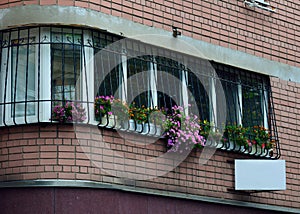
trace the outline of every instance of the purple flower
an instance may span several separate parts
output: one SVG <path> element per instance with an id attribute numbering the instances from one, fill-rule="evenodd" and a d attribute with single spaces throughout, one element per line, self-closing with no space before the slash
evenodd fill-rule
<path id="1" fill-rule="evenodd" d="M 72 102 L 69 101 L 68 100 L 64 106 L 58 105 L 57 105 L 53 108 L 52 115 L 52 119 L 55 120 L 62 122 L 68 122 L 77 121 L 82 122 L 86 119 L 85 115 L 85 111 L 80 104 L 76 104 Z"/>

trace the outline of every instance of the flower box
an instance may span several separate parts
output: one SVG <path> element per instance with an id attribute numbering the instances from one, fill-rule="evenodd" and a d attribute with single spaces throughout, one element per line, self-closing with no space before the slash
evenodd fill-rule
<path id="1" fill-rule="evenodd" d="M 156 125 L 153 123 L 145 123 L 143 129 L 143 134 L 146 134 L 154 136 L 161 136 L 162 132 L 162 127 L 160 125 Z"/>
<path id="2" fill-rule="evenodd" d="M 106 115 L 102 117 L 100 123 L 101 126 L 104 126 L 108 128 L 120 128 L 120 122 L 118 120 L 117 116 L 113 115 Z"/>

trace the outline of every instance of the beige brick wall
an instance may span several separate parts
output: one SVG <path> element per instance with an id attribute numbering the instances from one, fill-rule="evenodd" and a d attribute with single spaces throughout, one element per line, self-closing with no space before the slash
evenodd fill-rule
<path id="1" fill-rule="evenodd" d="M 300 133 L 299 127 L 300 123 L 300 84 L 293 82 L 284 81 L 277 78 L 272 78 L 271 84 L 272 86 L 274 101 L 275 110 L 277 118 L 277 123 L 279 136 L 282 155 L 282 159 L 286 160 L 287 174 L 287 187 L 286 194 L 289 194 L 284 198 L 285 200 L 298 199 L 299 200 L 300 183 L 299 179 L 300 169 L 299 165 L 300 155 L 300 149 L 299 145 Z"/>
<path id="2" fill-rule="evenodd" d="M 172 25 L 178 26 L 184 35 L 225 47 L 295 66 L 300 67 L 300 62 L 298 58 L 300 46 L 300 2 L 292 0 L 270 1 L 277 9 L 277 13 L 271 13 L 258 9 L 253 10 L 245 8 L 242 1 L 192 0 L 175 0 L 171 1 L 163 0 L 116 0 L 112 1 L 98 0 L 85 1 L 61 0 L 46 0 L 24 1 L 0 0 L 0 8 L 5 8 L 31 4 L 73 6 L 83 7 L 120 17 L 136 22 L 170 31 Z M 199 152 L 194 152 L 176 169 L 164 176 L 148 181 L 135 181 L 134 186 L 208 196 L 299 208 L 300 204 L 300 169 L 299 165 L 300 155 L 299 139 L 300 131 L 298 127 L 300 119 L 300 84 L 285 81 L 275 78 L 271 79 L 282 157 L 286 161 L 287 169 L 287 190 L 283 191 L 256 193 L 249 195 L 227 191 L 234 186 L 233 164 L 226 162 L 239 158 L 248 158 L 247 156 L 223 151 L 218 151 L 206 165 L 198 165 Z M 0 181 L 40 179 L 66 179 L 98 181 L 108 183 L 123 184 L 121 179 L 110 176 L 94 165 L 87 157 L 78 143 L 72 126 L 56 125 L 43 126 L 22 126 L 0 129 Z M 110 144 L 111 149 L 119 152 L 130 158 L 151 158 L 166 152 L 164 140 L 145 148 L 128 143 L 119 136 L 116 132 L 102 129 L 101 133 L 104 141 Z M 96 142 L 98 128 L 86 126 L 80 128 L 78 137 L 89 142 Z M 101 150 L 104 156 L 103 169 L 110 166 L 113 155 L 94 144 L 93 151 Z M 128 165 L 125 170 L 135 171 L 135 165 Z M 136 141 L 145 140 L 135 136 Z"/>
<path id="3" fill-rule="evenodd" d="M 300 152 L 295 137 L 299 136 L 294 129 L 287 128 L 282 119 L 285 111 L 277 111 L 282 105 L 275 104 L 278 115 L 278 126 L 282 152 L 282 159 L 286 159 L 287 173 L 287 190 L 247 194 L 229 190 L 234 188 L 234 159 L 251 158 L 246 155 L 223 151 L 217 151 L 205 165 L 199 165 L 200 150 L 194 151 L 176 168 L 163 176 L 148 180 L 128 182 L 108 173 L 107 170 L 116 167 L 130 173 L 135 173 L 139 170 L 145 169 L 146 174 L 162 169 L 163 165 L 156 165 L 150 164 L 145 167 L 137 165 L 133 160 L 146 160 L 157 157 L 166 152 L 166 142 L 162 139 L 153 144 L 146 145 L 140 144 L 153 140 L 139 135 L 129 134 L 121 137 L 116 131 L 99 129 L 95 126 L 89 126 L 85 125 L 75 128 L 71 125 L 53 125 L 41 126 L 33 125 L 5 128 L 1 128 L 0 135 L 0 181 L 50 179 L 85 180 L 146 188 L 221 198 L 300 208 L 300 191 L 299 164 Z M 98 162 L 89 160 L 90 154 L 97 158 Z M 133 161 L 124 162 L 123 157 Z M 106 147 L 100 142 L 107 142 Z M 283 84 L 279 81 L 272 84 Z"/>

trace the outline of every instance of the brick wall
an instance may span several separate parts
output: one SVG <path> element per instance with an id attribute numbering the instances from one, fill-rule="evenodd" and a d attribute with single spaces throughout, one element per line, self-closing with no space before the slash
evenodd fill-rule
<path id="1" fill-rule="evenodd" d="M 132 159 L 137 158 L 148 158 L 155 157 L 165 152 L 165 142 L 160 141 L 145 148 L 136 144 L 133 145 L 123 140 L 116 132 L 103 129 L 99 134 L 95 127 L 77 127 L 79 135 L 75 136 L 73 126 L 56 125 L 40 126 L 23 126 L 0 129 L 0 181 L 43 179 L 62 179 L 87 180 L 130 185 L 141 187 L 157 189 L 246 201 L 300 208 L 300 169 L 299 164 L 300 152 L 299 141 L 300 131 L 298 127 L 300 116 L 300 84 L 280 80 L 276 78 L 272 78 L 273 95 L 282 155 L 282 159 L 286 160 L 287 168 L 287 191 L 256 193 L 249 195 L 228 191 L 228 188 L 233 188 L 233 164 L 226 162 L 239 158 L 245 158 L 245 156 L 227 152 L 218 151 L 206 165 L 198 165 L 199 152 L 194 152 L 177 168 L 164 176 L 148 181 L 127 182 L 104 172 L 92 163 L 81 148 L 88 148 L 96 154 L 99 149 L 104 159 L 102 168 L 110 168 L 113 155 L 101 144 L 97 144 L 99 135 L 103 136 L 103 141 L 108 143 L 112 149 Z M 259 9 L 251 10 L 244 8 L 243 1 L 191 0 L 179 1 L 155 0 L 151 1 L 141 0 L 130 1 L 122 0 L 107 1 L 103 0 L 79 1 L 55 0 L 12 1 L 0 0 L 0 8 L 4 8 L 31 4 L 73 6 L 88 8 L 108 14 L 121 17 L 136 22 L 170 31 L 172 25 L 179 27 L 183 34 L 194 38 L 280 62 L 299 67 L 300 62 L 297 58 L 300 45 L 300 5 L 299 1 L 286 0 L 269 2 L 277 8 L 277 12 L 272 14 Z M 126 170 L 135 172 L 135 164 L 126 166 Z M 76 137 L 87 143 L 86 147 L 81 147 Z M 135 136 L 134 140 L 138 142 L 146 140 Z M 120 168 L 125 166 L 120 159 Z"/>
<path id="2" fill-rule="evenodd" d="M 300 49 L 300 13 L 298 13 L 300 6 L 300 2 L 292 0 L 278 1 L 273 0 L 269 1 L 271 5 L 277 8 L 277 13 L 272 13 L 259 9 L 246 9 L 242 0 L 231 1 L 207 0 L 147 0 L 93 0 L 87 1 L 65 0 L 48 0 L 12 1 L 2 0 L 0 3 L 0 8 L 4 8 L 31 4 L 50 5 L 73 6 L 87 8 L 127 19 L 146 25 L 164 29 L 170 31 L 172 24 L 176 26 L 182 31 L 183 35 L 191 37 L 218 45 L 241 51 L 261 57 L 281 62 L 294 66 L 300 66 L 300 62 L 296 59 Z"/>
<path id="3" fill-rule="evenodd" d="M 299 163 L 300 157 L 300 146 L 299 142 L 300 132 L 299 128 L 300 122 L 300 84 L 298 83 L 281 80 L 277 78 L 272 78 L 271 82 L 274 100 L 275 111 L 277 118 L 277 122 L 279 137 L 281 144 L 282 159 L 286 160 L 287 174 L 287 188 L 286 193 L 290 195 L 289 199 L 293 198 L 299 200 L 300 183 L 299 179 L 300 171 L 300 167 Z"/>
<path id="4" fill-rule="evenodd" d="M 135 173 L 144 169 L 147 174 L 163 169 L 164 164 L 156 165 L 151 164 L 140 166 L 134 160 L 146 160 L 160 156 L 166 152 L 166 141 L 160 140 L 153 144 L 148 144 L 152 139 L 137 135 L 129 134 L 120 136 L 118 132 L 106 129 L 99 129 L 95 126 L 82 125 L 74 127 L 70 125 L 49 125 L 43 126 L 33 125 L 5 128 L 1 128 L 0 141 L 0 181 L 32 180 L 47 179 L 85 180 L 144 188 L 161 190 L 236 200 L 299 208 L 300 204 L 299 193 L 300 195 L 299 149 L 297 145 L 297 136 L 296 129 L 286 128 L 283 110 L 279 115 L 278 126 L 280 133 L 283 158 L 287 163 L 287 190 L 247 194 L 229 190 L 234 188 L 234 158 L 250 158 L 245 155 L 223 151 L 217 151 L 205 165 L 199 165 L 199 158 L 201 151 L 194 151 L 175 169 L 162 176 L 148 180 L 140 180 L 122 179 L 107 171 L 114 168 L 123 169 L 128 173 Z M 285 99 L 275 99 L 276 103 L 280 102 Z M 276 110 L 284 106 L 277 104 Z M 274 85 L 279 84 L 283 87 L 279 80 Z M 124 163 L 124 158 L 130 160 Z M 292 121 L 293 115 L 289 115 Z"/>

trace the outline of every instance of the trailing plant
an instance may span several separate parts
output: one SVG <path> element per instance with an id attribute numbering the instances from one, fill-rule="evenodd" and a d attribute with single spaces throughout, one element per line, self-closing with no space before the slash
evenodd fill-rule
<path id="1" fill-rule="evenodd" d="M 168 144 L 167 144 L 171 151 L 175 152 L 182 148 L 186 150 L 189 150 L 193 148 L 202 148 L 205 144 L 205 139 L 200 133 L 200 126 L 198 122 L 198 117 L 192 114 L 188 115 L 185 115 L 183 107 L 179 106 L 173 106 L 171 114 L 167 115 L 165 122 L 163 124 L 164 131 L 164 135 L 168 140 Z"/>

